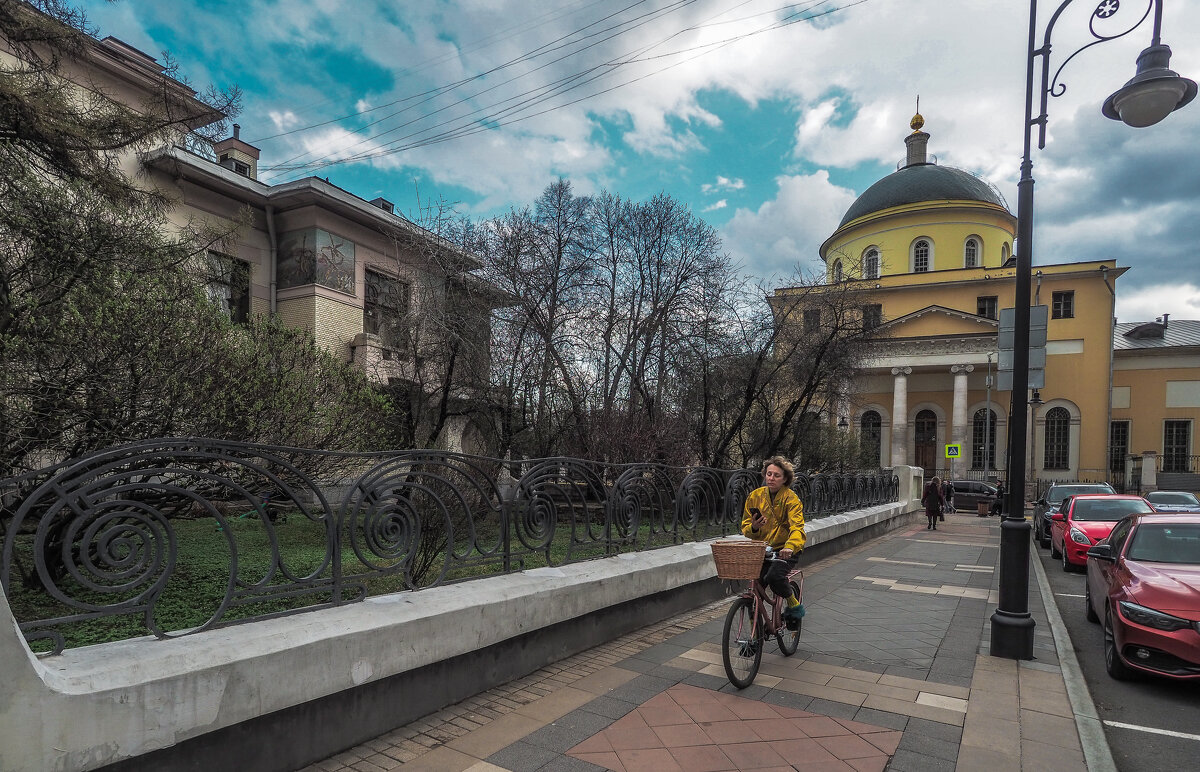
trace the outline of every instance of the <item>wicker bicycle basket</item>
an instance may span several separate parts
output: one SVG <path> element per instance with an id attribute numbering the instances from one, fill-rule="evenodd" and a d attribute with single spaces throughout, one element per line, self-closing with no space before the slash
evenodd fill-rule
<path id="1" fill-rule="evenodd" d="M 720 540 L 710 544 L 718 577 L 724 579 L 754 579 L 760 576 L 767 546 L 765 542 L 748 540 Z"/>

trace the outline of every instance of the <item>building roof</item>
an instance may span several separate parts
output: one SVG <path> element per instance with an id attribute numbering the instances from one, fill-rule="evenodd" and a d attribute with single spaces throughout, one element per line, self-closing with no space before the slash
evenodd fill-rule
<path id="1" fill-rule="evenodd" d="M 1200 320 L 1181 320 L 1169 319 L 1164 322 L 1160 319 L 1153 322 L 1140 322 L 1118 323 L 1114 326 L 1114 334 L 1113 345 L 1114 351 L 1146 349 L 1162 349 L 1176 347 L 1200 347 Z"/>
<path id="2" fill-rule="evenodd" d="M 987 182 L 963 170 L 929 163 L 906 166 L 874 183 L 850 206 L 839 224 L 839 228 L 860 217 L 895 206 L 930 201 L 953 200 L 969 200 L 985 202 L 1008 209 L 1000 194 Z"/>

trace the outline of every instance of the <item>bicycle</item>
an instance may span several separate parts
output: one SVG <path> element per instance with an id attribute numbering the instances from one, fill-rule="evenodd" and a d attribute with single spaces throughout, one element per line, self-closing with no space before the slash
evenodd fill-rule
<path id="1" fill-rule="evenodd" d="M 797 651 L 803 619 L 796 620 L 796 630 L 789 629 L 781 616 L 787 600 L 770 592 L 755 574 L 749 581 L 746 589 L 734 600 L 727 614 L 722 635 L 722 659 L 727 676 L 732 684 L 740 690 L 752 685 L 760 666 L 763 650 L 768 638 L 772 636 L 776 639 L 780 651 L 786 658 Z M 795 568 L 788 575 L 789 585 L 798 600 L 803 601 L 803 571 Z M 785 562 L 775 556 L 775 551 L 767 547 L 765 560 Z"/>

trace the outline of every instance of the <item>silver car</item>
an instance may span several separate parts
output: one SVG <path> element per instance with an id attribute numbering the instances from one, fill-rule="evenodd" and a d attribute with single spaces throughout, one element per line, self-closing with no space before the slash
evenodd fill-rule
<path id="1" fill-rule="evenodd" d="M 1144 497 L 1157 512 L 1200 513 L 1200 501 L 1194 493 L 1182 491 L 1167 491 L 1161 490 L 1148 493 Z"/>

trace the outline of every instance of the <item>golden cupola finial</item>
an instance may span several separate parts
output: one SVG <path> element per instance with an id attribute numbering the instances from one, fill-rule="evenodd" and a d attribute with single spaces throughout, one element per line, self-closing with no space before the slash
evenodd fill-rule
<path id="1" fill-rule="evenodd" d="M 919 111 L 919 94 L 917 97 L 917 107 L 916 112 L 910 122 L 910 127 L 913 129 L 914 133 L 920 132 L 924 124 L 924 120 Z"/>

